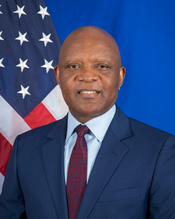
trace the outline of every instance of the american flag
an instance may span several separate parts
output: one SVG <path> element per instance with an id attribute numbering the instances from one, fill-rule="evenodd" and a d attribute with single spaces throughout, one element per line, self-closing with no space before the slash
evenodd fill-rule
<path id="1" fill-rule="evenodd" d="M 29 130 L 56 120 L 62 118 L 67 112 L 67 107 L 62 97 L 60 89 L 55 79 L 53 68 L 57 64 L 59 52 L 61 44 L 50 15 L 48 9 L 45 4 L 44 0 L 0 0 L 0 194 L 12 146 L 17 135 Z"/>

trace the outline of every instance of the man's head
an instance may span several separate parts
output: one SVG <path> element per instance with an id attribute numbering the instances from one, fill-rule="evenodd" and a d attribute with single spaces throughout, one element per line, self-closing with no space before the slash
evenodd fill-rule
<path id="1" fill-rule="evenodd" d="M 95 27 L 88 26 L 79 28 L 71 33 L 65 40 L 61 48 L 59 58 L 59 62 L 57 66 L 55 66 L 55 73 L 57 81 L 62 91 L 64 99 L 68 106 L 70 111 L 74 117 L 82 123 L 84 123 L 93 118 L 101 115 L 108 111 L 113 106 L 117 99 L 119 89 L 123 82 L 125 74 L 125 68 L 121 66 L 121 61 L 118 46 L 112 36 L 102 29 Z"/>

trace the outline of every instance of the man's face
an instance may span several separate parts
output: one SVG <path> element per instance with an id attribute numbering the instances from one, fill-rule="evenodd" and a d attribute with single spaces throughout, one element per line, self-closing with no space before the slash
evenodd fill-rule
<path id="1" fill-rule="evenodd" d="M 125 72 L 124 67 L 120 68 L 121 63 L 120 62 L 119 51 L 117 51 L 117 45 L 113 45 L 112 39 L 106 39 L 106 37 L 102 35 L 101 37 L 95 34 L 91 33 L 82 33 L 72 37 L 63 47 L 60 53 L 59 66 L 55 66 L 55 72 L 57 81 L 62 91 L 64 99 L 68 106 L 70 111 L 74 117 L 78 120 L 83 123 L 95 117 L 103 114 L 109 110 L 113 106 L 117 99 L 119 87 L 122 84 Z"/>

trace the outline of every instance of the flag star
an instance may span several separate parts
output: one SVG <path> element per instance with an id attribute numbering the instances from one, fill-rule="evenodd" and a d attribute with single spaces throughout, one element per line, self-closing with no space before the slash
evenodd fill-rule
<path id="1" fill-rule="evenodd" d="M 24 41 L 28 42 L 28 39 L 27 41 L 26 36 L 27 32 L 23 34 L 22 35 L 20 31 L 18 31 L 19 35 L 20 36 L 14 39 L 19 40 L 20 40 L 20 45 L 22 45 Z"/>
<path id="2" fill-rule="evenodd" d="M 24 68 L 29 68 L 26 64 L 28 60 L 27 58 L 25 61 L 23 61 L 19 58 L 20 63 L 17 65 L 16 66 L 21 68 L 21 72 L 23 72 Z"/>
<path id="3" fill-rule="evenodd" d="M 46 72 L 48 73 L 50 69 L 54 69 L 54 67 L 52 65 L 53 60 L 49 62 L 45 59 L 44 58 L 45 64 L 42 66 L 40 67 L 46 68 Z"/>
<path id="4" fill-rule="evenodd" d="M 2 63 L 2 62 L 4 58 L 3 58 L 1 59 L 0 60 L 0 67 L 4 67 L 5 69 L 5 67 Z"/>
<path id="5" fill-rule="evenodd" d="M 36 13 L 41 14 L 43 20 L 45 17 L 45 15 L 51 16 L 50 15 L 47 11 L 47 7 L 43 8 L 40 4 L 39 8 L 40 6 L 40 11 Z"/>
<path id="6" fill-rule="evenodd" d="M 0 10 L 0 14 L 4 14 L 1 12 Z M 0 6 L 1 8 L 1 4 Z"/>
<path id="7" fill-rule="evenodd" d="M 53 43 L 52 39 L 51 41 L 50 39 L 51 33 L 46 36 L 43 32 L 42 35 L 43 33 L 43 38 L 39 39 L 39 41 L 43 41 L 45 46 L 45 48 L 48 42 Z"/>
<path id="8" fill-rule="evenodd" d="M 0 31 L 0 40 L 4 40 L 1 36 L 1 35 L 3 31 Z"/>
<path id="9" fill-rule="evenodd" d="M 29 86 L 25 88 L 21 85 L 21 90 L 16 93 L 18 93 L 22 94 L 23 99 L 24 99 L 26 95 L 32 95 L 28 92 Z"/>
<path id="10" fill-rule="evenodd" d="M 22 14 L 26 15 L 27 14 L 23 11 L 25 6 L 25 5 L 22 7 L 20 8 L 17 4 L 17 10 L 12 13 L 18 13 L 19 17 L 20 18 Z"/>

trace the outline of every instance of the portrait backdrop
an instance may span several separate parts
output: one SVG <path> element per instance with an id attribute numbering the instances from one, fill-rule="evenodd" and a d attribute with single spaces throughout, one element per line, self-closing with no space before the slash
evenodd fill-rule
<path id="1" fill-rule="evenodd" d="M 174 11 L 175 5 L 174 1 L 166 2 L 162 0 L 149 1 L 149 0 L 136 1 L 116 0 L 89 0 L 85 1 L 75 0 L 32 0 L 28 1 L 24 0 L 0 0 L 0 194 L 4 178 L 7 165 L 14 140 L 18 134 L 23 132 L 62 118 L 67 112 L 67 107 L 63 100 L 59 87 L 56 82 L 54 75 L 53 67 L 57 63 L 60 47 L 67 35 L 77 28 L 82 26 L 91 25 L 103 28 L 113 36 L 119 47 L 121 55 L 122 64 L 126 69 L 126 75 L 118 97 L 117 103 L 126 115 L 175 135 L 175 116 L 174 112 L 175 104 L 175 91 L 174 87 L 175 81 L 174 67 L 175 59 L 175 15 Z"/>

